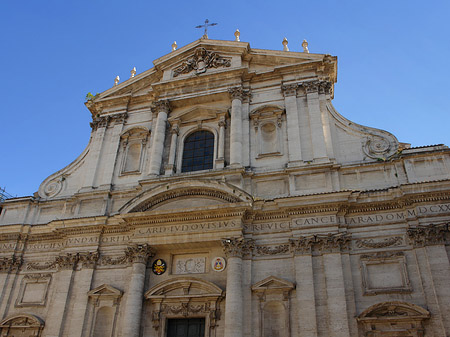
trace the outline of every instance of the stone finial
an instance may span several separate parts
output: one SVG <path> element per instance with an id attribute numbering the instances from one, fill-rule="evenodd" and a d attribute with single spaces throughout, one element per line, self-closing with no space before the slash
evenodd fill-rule
<path id="1" fill-rule="evenodd" d="M 131 75 L 130 78 L 131 78 L 135 77 L 136 73 L 136 67 L 132 67 L 134 68 L 130 71 Z"/>
<path id="2" fill-rule="evenodd" d="M 289 51 L 288 45 L 288 41 L 286 37 L 285 37 L 282 42 L 283 46 L 283 51 Z"/>
<path id="3" fill-rule="evenodd" d="M 114 81 L 114 86 L 117 86 L 120 80 L 120 77 L 118 76 L 117 75 Z"/>
<path id="4" fill-rule="evenodd" d="M 240 40 L 240 33 L 239 29 L 236 29 L 235 33 L 234 34 L 236 43 L 237 42 L 241 41 Z"/>
<path id="5" fill-rule="evenodd" d="M 175 40 L 171 46 L 172 47 L 172 51 L 178 50 L 177 49 L 177 43 Z"/>
<path id="6" fill-rule="evenodd" d="M 309 53 L 308 44 L 307 40 L 305 38 L 302 43 L 303 51 L 305 53 Z"/>

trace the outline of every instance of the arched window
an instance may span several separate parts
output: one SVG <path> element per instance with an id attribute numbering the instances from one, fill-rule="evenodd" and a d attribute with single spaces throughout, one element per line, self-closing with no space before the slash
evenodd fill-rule
<path id="1" fill-rule="evenodd" d="M 184 142 L 183 154 L 182 161 L 182 172 L 188 172 L 209 169 L 213 168 L 214 140 L 214 135 L 208 131 L 202 130 L 193 133 L 186 138 Z"/>

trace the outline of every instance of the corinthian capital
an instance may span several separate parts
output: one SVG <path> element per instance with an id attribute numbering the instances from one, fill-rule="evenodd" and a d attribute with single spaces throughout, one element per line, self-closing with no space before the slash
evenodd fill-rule
<path id="1" fill-rule="evenodd" d="M 138 244 L 127 248 L 125 252 L 125 255 L 128 261 L 134 263 L 143 263 L 145 264 L 149 258 L 155 255 L 155 251 L 153 248 L 146 244 Z"/>
<path id="2" fill-rule="evenodd" d="M 422 247 L 428 245 L 435 245 L 444 244 L 449 237 L 450 239 L 450 229 L 449 224 L 433 224 L 429 225 L 420 225 L 416 227 L 411 227 L 407 230 L 407 234 L 411 243 L 415 246 Z"/>
<path id="3" fill-rule="evenodd" d="M 319 84 L 319 93 L 322 94 L 329 94 L 331 93 L 332 83 L 329 81 L 320 81 Z"/>
<path id="4" fill-rule="evenodd" d="M 171 111 L 170 104 L 169 100 L 160 100 L 155 102 L 154 101 L 154 106 L 152 107 L 152 111 L 156 113 L 161 112 L 161 111 L 164 112 L 168 113 Z"/>
<path id="5" fill-rule="evenodd" d="M 284 84 L 281 86 L 281 90 L 284 96 L 284 97 L 295 96 L 296 96 L 298 87 L 299 86 L 298 83 L 294 83 L 292 84 Z"/>
<path id="6" fill-rule="evenodd" d="M 238 99 L 242 101 L 244 97 L 244 91 L 242 87 L 240 86 L 236 87 L 233 87 L 228 89 L 228 91 L 232 100 Z"/>
<path id="7" fill-rule="evenodd" d="M 7 272 L 15 270 L 18 270 L 21 266 L 23 261 L 22 258 L 18 258 L 18 257 L 13 256 L 11 257 L 6 257 L 0 258 L 0 272 Z"/>
<path id="8" fill-rule="evenodd" d="M 318 81 L 309 81 L 307 82 L 303 82 L 302 81 L 301 86 L 304 87 L 307 94 L 310 93 L 318 92 L 319 90 L 320 82 Z"/>
<path id="9" fill-rule="evenodd" d="M 351 235 L 346 233 L 329 233 L 327 234 L 320 234 L 309 236 L 302 236 L 298 238 L 291 239 L 291 247 L 295 254 L 310 254 L 313 248 L 317 249 L 320 253 L 329 252 L 337 252 L 350 249 Z"/>
<path id="10" fill-rule="evenodd" d="M 79 253 L 79 263 L 80 261 L 83 265 L 83 267 L 89 268 L 93 268 L 97 262 L 99 258 L 99 256 L 98 252 L 82 252 L 84 253 Z"/>
<path id="11" fill-rule="evenodd" d="M 60 269 L 71 269 L 73 270 L 79 259 L 78 254 L 66 253 L 68 254 L 57 256 L 55 261 L 59 268 Z"/>
<path id="12" fill-rule="evenodd" d="M 254 240 L 250 239 L 236 238 L 229 238 L 223 239 L 221 241 L 223 249 L 227 257 L 243 257 L 247 255 L 251 254 L 255 246 Z"/>

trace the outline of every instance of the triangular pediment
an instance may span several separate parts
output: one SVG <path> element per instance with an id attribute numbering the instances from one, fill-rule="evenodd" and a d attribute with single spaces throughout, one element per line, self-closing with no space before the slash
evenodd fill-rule
<path id="1" fill-rule="evenodd" d="M 256 283 L 252 286 L 252 291 L 259 292 L 257 291 L 278 290 L 283 291 L 295 289 L 295 285 L 291 282 L 274 276 L 270 276 Z"/>
<path id="2" fill-rule="evenodd" d="M 226 113 L 229 107 L 226 104 L 220 105 L 221 104 L 213 106 L 209 105 L 197 105 L 189 107 L 177 109 L 172 112 L 169 118 L 169 122 L 172 122 L 178 120 L 184 123 L 194 122 L 207 120 L 216 118 L 218 114 L 222 113 Z"/>
<path id="3" fill-rule="evenodd" d="M 88 296 L 93 297 L 121 297 L 123 293 L 123 292 L 117 289 L 110 285 L 104 284 L 102 284 L 102 285 L 88 292 Z"/>

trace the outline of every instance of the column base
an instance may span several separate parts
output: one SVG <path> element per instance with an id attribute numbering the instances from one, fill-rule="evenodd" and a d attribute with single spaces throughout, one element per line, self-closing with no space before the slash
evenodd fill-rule
<path id="1" fill-rule="evenodd" d="M 174 165 L 169 164 L 169 166 L 168 164 L 165 168 L 165 176 L 169 176 L 173 174 L 174 173 L 174 169 L 175 169 Z"/>
<path id="2" fill-rule="evenodd" d="M 225 162 L 223 158 L 218 158 L 220 159 L 216 159 L 215 162 L 215 167 L 218 169 L 224 168 Z"/>

